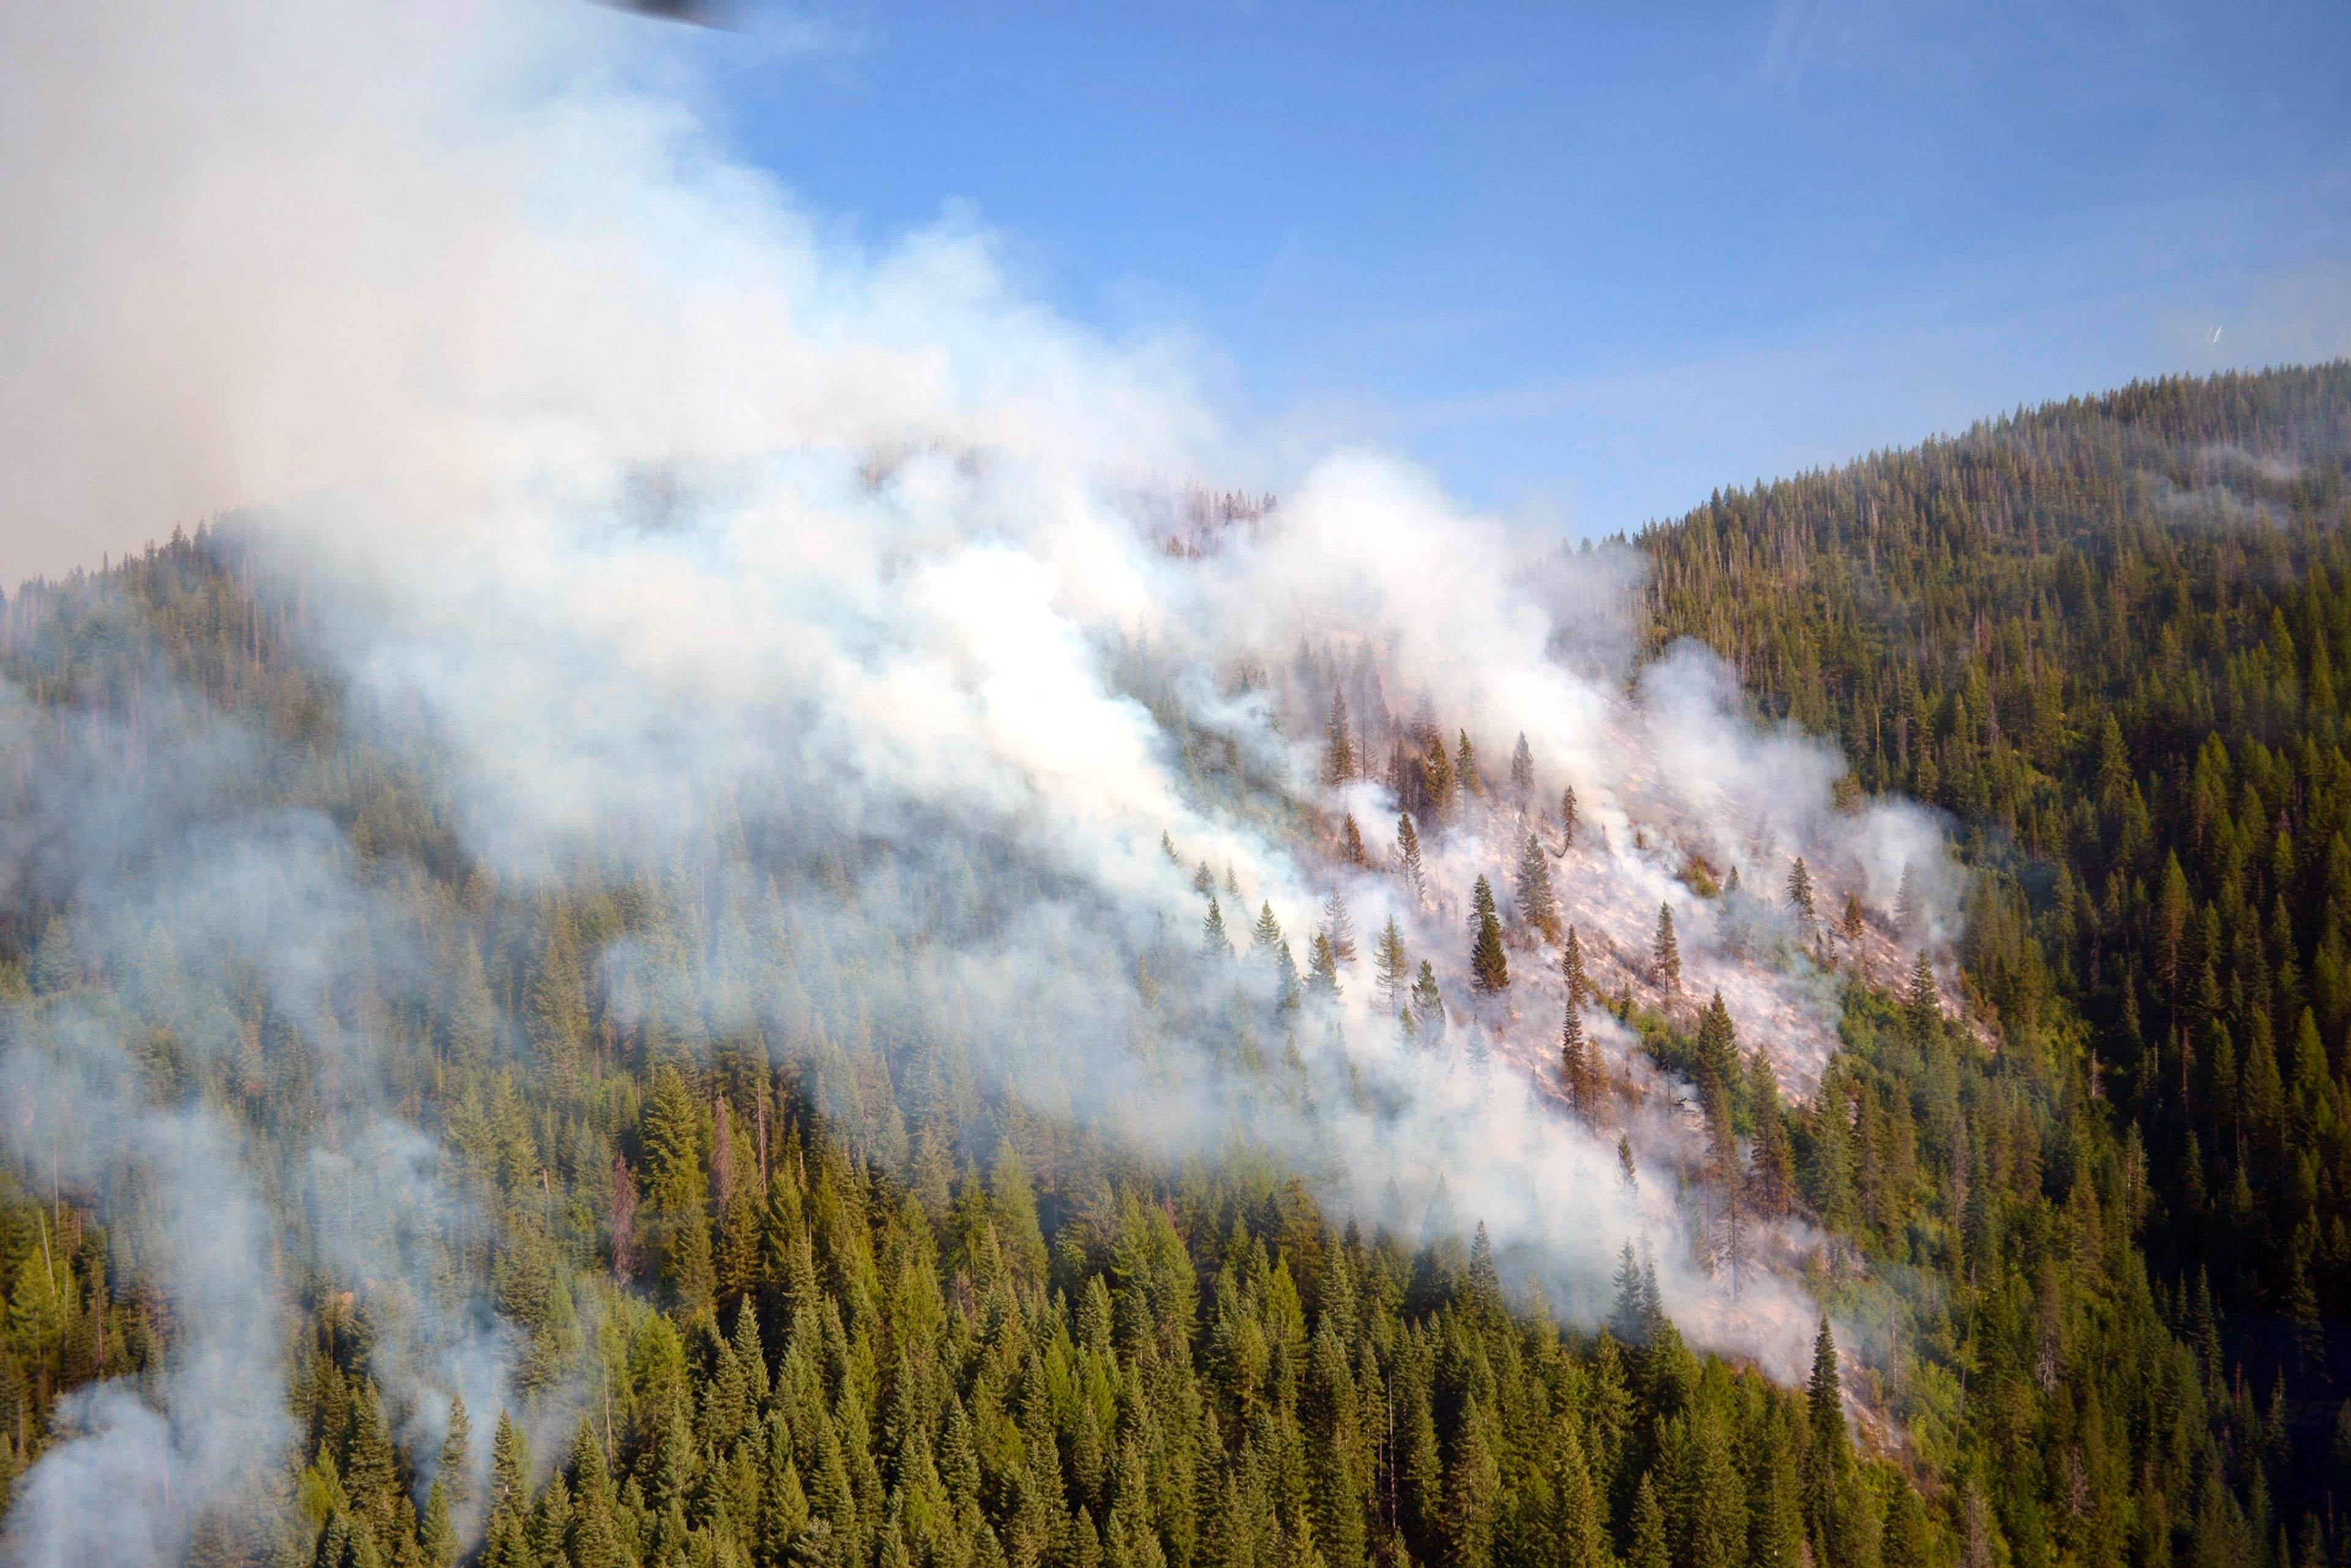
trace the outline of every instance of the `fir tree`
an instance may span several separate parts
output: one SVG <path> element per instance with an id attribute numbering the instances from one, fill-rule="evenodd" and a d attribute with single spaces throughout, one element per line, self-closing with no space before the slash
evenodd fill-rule
<path id="1" fill-rule="evenodd" d="M 1562 1082 L 1572 1108 L 1579 1114 L 1588 1118 L 1594 1108 L 1594 1073 L 1579 1008 L 1572 997 L 1564 1010 L 1562 1041 Z"/>
<path id="2" fill-rule="evenodd" d="M 1526 736 L 1522 730 L 1518 737 L 1510 765 L 1510 775 L 1514 791 L 1518 799 L 1523 802 L 1531 797 L 1534 780 L 1533 762 Z"/>
<path id="3" fill-rule="evenodd" d="M 1341 858 L 1348 863 L 1366 868 L 1369 863 L 1367 852 L 1356 821 L 1351 813 L 1344 818 L 1341 838 Z"/>
<path id="4" fill-rule="evenodd" d="M 1427 902 L 1427 888 L 1417 832 L 1409 813 L 1400 813 L 1397 821 L 1396 838 L 1397 866 L 1416 909 L 1425 909 Z"/>
<path id="5" fill-rule="evenodd" d="M 1578 932 L 1573 925 L 1567 930 L 1562 958 L 1562 977 L 1566 983 L 1570 1007 L 1581 1009 L 1596 993 L 1586 972 Z"/>
<path id="6" fill-rule="evenodd" d="M 1625 1568 L 1675 1568 L 1667 1543 L 1665 1517 L 1650 1473 L 1644 1472 L 1639 1481 L 1632 1514 L 1632 1538 Z"/>
<path id="7" fill-rule="evenodd" d="M 1434 814 L 1441 821 L 1449 818 L 1455 810 L 1462 791 L 1454 765 L 1440 739 L 1431 739 L 1429 754 L 1424 763 L 1424 775 Z"/>
<path id="8" fill-rule="evenodd" d="M 1487 878 L 1479 876 L 1473 890 L 1472 942 L 1469 963 L 1472 988 L 1482 995 L 1496 995 L 1507 988 L 1510 984 L 1507 960 L 1495 899 Z"/>
<path id="9" fill-rule="evenodd" d="M 1357 956 L 1350 915 L 1339 893 L 1334 889 L 1326 899 L 1321 935 L 1327 943 L 1332 959 L 1340 966 L 1353 965 Z"/>
<path id="10" fill-rule="evenodd" d="M 436 1482 L 444 1489 L 452 1518 L 463 1521 L 473 1500 L 473 1476 L 472 1429 L 463 1397 L 452 1395 L 444 1439 L 439 1452 Z"/>
<path id="11" fill-rule="evenodd" d="M 1203 922 L 1202 955 L 1212 958 L 1231 956 L 1234 951 L 1222 915 L 1219 901 L 1211 894 L 1207 913 Z"/>
<path id="12" fill-rule="evenodd" d="M 1898 887 L 1893 912 L 1893 924 L 1897 936 L 1907 938 L 1915 936 L 1920 915 L 1920 910 L 1915 866 L 1906 862 Z"/>
<path id="13" fill-rule="evenodd" d="M 1284 939 L 1276 949 L 1277 981 L 1276 988 L 1276 1009 L 1279 1013 L 1292 1013 L 1299 1007 L 1302 992 L 1300 975 L 1288 942 Z"/>
<path id="14" fill-rule="evenodd" d="M 482 1556 L 483 1568 L 536 1568 L 536 1554 L 528 1532 L 530 1498 L 528 1485 L 528 1465 L 523 1435 L 502 1408 L 493 1441 L 489 1516 Z"/>
<path id="15" fill-rule="evenodd" d="M 1421 962 L 1412 993 L 1411 1010 L 1418 1028 L 1429 1031 L 1432 1040 L 1441 1038 L 1447 1025 L 1448 1018 L 1440 988 L 1429 961 L 1425 959 Z"/>
<path id="16" fill-rule="evenodd" d="M 1576 841 L 1579 826 L 1578 799 L 1572 785 L 1563 789 L 1561 803 L 1561 814 L 1562 830 L 1562 854 L 1572 852 Z"/>
<path id="17" fill-rule="evenodd" d="M 1809 1436 L 1802 1477 L 1804 1519 L 1813 1542 L 1815 1561 L 1830 1563 L 1850 1561 L 1855 1543 L 1847 1493 L 1854 1465 L 1844 1417 L 1835 1346 L 1826 1317 L 1822 1318 L 1816 1339 L 1814 1360 L 1807 1395 Z"/>
<path id="18" fill-rule="evenodd" d="M 1458 746 L 1454 766 L 1457 788 L 1464 798 L 1477 797 L 1483 793 L 1474 748 L 1466 730 L 1458 733 Z"/>
<path id="19" fill-rule="evenodd" d="M 1385 923 L 1375 944 L 1374 961 L 1375 984 L 1381 1005 L 1393 1015 L 1402 1009 L 1405 996 L 1411 983 L 1408 958 L 1397 922 L 1392 914 Z"/>
<path id="20" fill-rule="evenodd" d="M 1356 778 L 1360 770 L 1357 750 L 1351 728 L 1343 693 L 1334 688 L 1326 729 L 1326 747 L 1323 768 L 1323 783 L 1332 786 L 1343 784 Z"/>
<path id="21" fill-rule="evenodd" d="M 1269 953 L 1284 943 L 1283 932 L 1269 901 L 1262 903 L 1260 913 L 1251 930 L 1253 949 L 1260 953 Z"/>
<path id="22" fill-rule="evenodd" d="M 1336 957 L 1327 933 L 1318 932 L 1313 940 L 1306 983 L 1307 990 L 1334 1002 L 1342 993 Z"/>
<path id="23" fill-rule="evenodd" d="M 1808 933 L 1816 920 L 1813 883 L 1803 858 L 1800 856 L 1795 859 L 1787 881 L 1785 900 L 1795 915 L 1801 930 Z"/>
<path id="24" fill-rule="evenodd" d="M 1681 968 L 1670 904 L 1661 902 L 1658 919 L 1652 945 L 1652 977 L 1658 988 L 1669 997 L 1679 994 L 1681 984 Z"/>
<path id="25" fill-rule="evenodd" d="M 1849 891 L 1844 905 L 1842 922 L 1843 933 L 1848 942 L 1858 944 L 1865 933 L 1865 912 L 1857 893 Z"/>
<path id="26" fill-rule="evenodd" d="M 1537 836 L 1531 831 L 1523 835 L 1514 888 L 1519 915 L 1526 924 L 1555 940 L 1559 934 L 1560 917 L 1557 901 L 1552 885 L 1548 856 Z"/>
<path id="27" fill-rule="evenodd" d="M 1197 865 L 1192 880 L 1192 885 L 1195 892 L 1204 897 L 1213 894 L 1216 885 L 1215 877 L 1207 861 L 1202 860 Z"/>
<path id="28" fill-rule="evenodd" d="M 1925 950 L 1921 949 L 1916 956 L 1905 1000 L 1905 1024 L 1913 1041 L 1922 1044 L 1932 1039 L 1941 1019 L 1939 993 L 1933 967 Z"/>

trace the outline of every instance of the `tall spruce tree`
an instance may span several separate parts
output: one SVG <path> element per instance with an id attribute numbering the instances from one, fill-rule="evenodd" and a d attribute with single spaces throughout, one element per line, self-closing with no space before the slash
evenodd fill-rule
<path id="1" fill-rule="evenodd" d="M 1507 957 L 1495 899 L 1487 878 L 1480 876 L 1473 888 L 1471 925 L 1472 940 L 1469 959 L 1472 988 L 1481 995 L 1497 995 L 1510 985 Z"/>
<path id="2" fill-rule="evenodd" d="M 1681 966 L 1670 903 L 1661 903 L 1651 950 L 1651 977 L 1659 989 L 1670 997 L 1678 996 L 1681 987 Z"/>

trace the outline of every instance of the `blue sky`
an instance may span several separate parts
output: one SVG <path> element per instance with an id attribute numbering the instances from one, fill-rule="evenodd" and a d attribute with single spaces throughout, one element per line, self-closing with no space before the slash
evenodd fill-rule
<path id="1" fill-rule="evenodd" d="M 1365 439 L 1415 454 L 1466 498 L 1544 525 L 1604 532 L 1687 507 L 1713 487 L 1911 441 L 2002 408 L 2158 372 L 2351 353 L 2351 5 L 1884 5 L 1786 0 L 1729 7 L 881 5 L 792 13 L 804 52 L 718 34 L 703 44 L 735 142 L 816 209 L 874 242 L 962 210 L 1001 235 L 1025 287 L 1112 333 L 1181 330 L 1200 343 L 1222 411 L 1277 455 Z"/>

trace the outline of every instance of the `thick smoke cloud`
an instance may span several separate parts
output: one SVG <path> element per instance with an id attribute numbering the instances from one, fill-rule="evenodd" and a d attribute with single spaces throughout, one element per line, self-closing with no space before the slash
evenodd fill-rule
<path id="1" fill-rule="evenodd" d="M 1750 725 L 1721 665 L 1693 648 L 1640 666 L 1636 562 L 1623 550 L 1536 555 L 1378 454 L 1340 453 L 1301 475 L 1264 475 L 1191 394 L 1182 358 L 1155 343 L 1105 343 L 1028 302 L 1006 283 L 985 235 L 949 224 L 872 252 L 840 238 L 704 132 L 684 60 L 632 19 L 566 5 L 324 8 L 258 2 L 215 19 L 174 7 L 43 9 L 0 21 L 0 131 L 60 157 L 0 177 L 28 245 L 0 265 L 0 286 L 45 304 L 0 339 L 0 474 L 41 536 L 10 540 L 26 558 L 239 505 L 229 530 L 302 600 L 309 634 L 384 742 L 437 758 L 470 851 L 510 888 L 558 881 L 588 846 L 621 843 L 665 873 L 735 821 L 789 843 L 878 843 L 918 878 L 976 866 L 1030 894 L 961 928 L 887 880 L 785 889 L 782 922 L 841 947 L 917 937 L 972 1013 L 990 1082 L 1168 1155 L 1266 1139 L 1315 1174 L 1336 1207 L 1406 1233 L 1482 1221 L 1514 1275 L 1589 1318 L 1626 1240 L 1645 1238 L 1693 1337 L 1794 1372 L 1813 1310 L 1782 1272 L 1710 1273 L 1695 1260 L 1677 1173 L 1696 1165 L 1696 1120 L 1602 1013 L 1593 1035 L 1651 1094 L 1625 1127 L 1643 1163 L 1625 1182 L 1614 1140 L 1576 1126 L 1552 1089 L 1563 996 L 1549 949 L 1524 948 L 1507 999 L 1467 1006 L 1464 918 L 1477 876 L 1507 892 L 1521 836 L 1573 786 L 1586 825 L 1552 869 L 1604 987 L 1636 984 L 1659 904 L 1676 909 L 1689 994 L 1716 989 L 1793 1090 L 1807 1091 L 1834 1040 L 1835 988 L 1777 902 L 1793 855 L 1807 856 L 1825 909 L 1850 890 L 1883 921 L 1908 872 L 1928 941 L 1947 940 L 1954 891 L 1932 821 L 1903 806 L 1838 807 L 1839 759 L 1813 740 Z M 358 1039 L 312 1023 L 344 1112 L 284 1170 L 200 1120 L 161 1125 L 141 1110 L 123 1020 L 93 1017 L 14 1051 L 10 1089 L 45 1122 L 89 1127 L 84 1189 L 132 1179 L 163 1197 L 153 1227 L 195 1349 L 163 1396 L 167 1417 L 106 1391 L 26 1483 L 11 1549 L 28 1563 L 162 1553 L 181 1515 L 244 1484 L 202 1457 L 268 1449 L 287 1354 L 271 1285 L 291 1268 L 398 1282 L 416 1309 L 388 1355 L 407 1440 L 429 1455 L 453 1387 L 485 1410 L 514 1356 L 480 1303 L 441 1301 L 400 1217 L 459 1201 Z M 106 843 L 43 852 L 124 962 L 168 910 L 218 941 L 175 961 L 274 988 L 297 1021 L 369 897 L 323 827 L 235 810 L 236 741 L 187 739 L 230 754 L 124 803 L 156 845 L 227 812 L 230 829 L 128 874 Z M 1337 1006 L 1295 1030 L 1306 1092 L 1289 1103 L 1238 1097 L 1215 1007 L 1141 1008 L 1139 959 L 1263 1016 L 1273 970 L 1246 956 L 1201 987 L 1196 862 L 1243 890 L 1225 916 L 1239 944 L 1261 904 L 1301 942 L 1336 891 L 1367 940 L 1392 914 L 1460 1015 L 1440 1045 L 1403 1040 L 1358 963 Z M 1496 782 L 1523 731 L 1537 769 L 1527 801 L 1499 789 L 1426 847 L 1433 895 L 1424 906 L 1389 868 L 1343 866 L 1316 840 L 1351 811 L 1385 859 L 1398 803 L 1381 778 L 1321 781 L 1322 724 L 1338 683 L 1381 747 L 1419 711 L 1474 738 Z M 169 1450 L 182 1500 L 116 1518 L 152 1547 L 74 1535 L 70 1500 Z M 1170 549 L 1167 475 L 1279 480 L 1279 507 L 1234 508 L 1186 548 Z M 1188 747 L 1224 747 L 1246 798 L 1196 786 Z M 1844 955 L 1888 979 L 1903 960 L 1884 931 Z M 616 946 L 601 970 L 619 996 L 653 970 Z M 1697 863 L 1748 881 L 1743 902 L 1700 895 Z M 218 1195 L 220 1228 L 193 1223 L 196 1194 Z M 918 1006 L 878 978 L 875 1011 Z"/>

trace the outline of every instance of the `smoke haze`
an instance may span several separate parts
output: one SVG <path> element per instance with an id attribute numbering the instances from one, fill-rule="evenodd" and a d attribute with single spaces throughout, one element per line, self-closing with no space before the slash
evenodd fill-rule
<path id="1" fill-rule="evenodd" d="M 1692 646 L 1644 664 L 1629 550 L 1529 551 L 1406 465 L 1368 451 L 1271 473 L 1202 403 L 1175 348 L 1091 337 L 1019 297 L 982 231 L 953 223 L 870 251 L 804 212 L 704 130 L 685 59 L 654 29 L 584 6 L 397 5 L 15 7 L 0 24 L 0 135 L 48 153 L 0 172 L 20 244 L 0 264 L 14 310 L 0 331 L 0 476 L 17 503 L 0 549 L 44 571 L 232 507 L 222 533 L 300 605 L 299 636 L 342 684 L 348 723 L 432 774 L 467 853 L 507 891 L 557 887 L 612 842 L 631 851 L 596 873 L 692 882 L 742 940 L 922 956 L 857 998 L 807 996 L 777 956 L 607 945 L 596 977 L 624 1017 L 661 1011 L 666 985 L 801 1043 L 957 1017 L 984 1082 L 1168 1157 L 1261 1140 L 1312 1175 L 1335 1208 L 1405 1233 L 1483 1222 L 1513 1278 L 1589 1322 L 1628 1239 L 1654 1248 L 1670 1307 L 1694 1337 L 1794 1375 L 1814 1312 L 1787 1270 L 1708 1271 L 1697 1260 L 1677 1176 L 1698 1161 L 1697 1121 L 1613 1019 L 1588 1014 L 1614 1070 L 1648 1095 L 1603 1131 L 1565 1115 L 1554 1087 L 1564 988 L 1548 943 L 1515 948 L 1507 998 L 1473 1005 L 1467 980 L 1468 892 L 1485 875 L 1508 903 L 1523 833 L 1537 833 L 1599 985 L 1652 995 L 1646 952 L 1660 904 L 1675 910 L 1688 999 L 1717 990 L 1792 1090 L 1807 1093 L 1834 1040 L 1839 985 L 1779 899 L 1794 855 L 1806 857 L 1825 915 L 1856 894 L 1874 930 L 1834 954 L 1887 981 L 1906 967 L 1889 915 L 1908 871 L 1929 946 L 1948 943 L 1958 886 L 1927 812 L 1834 800 L 1843 761 L 1816 740 L 1750 722 L 1720 662 Z M 68 1007 L 12 1043 L 9 1135 L 28 1166 L 68 1126 L 59 1182 L 107 1197 L 159 1264 L 187 1335 L 162 1413 L 101 1389 L 21 1491 L 9 1549 L 28 1563 L 168 1557 L 193 1515 L 252 1482 L 232 1459 L 283 1445 L 284 1306 L 256 1281 L 326 1278 L 395 1294 L 386 1412 L 414 1453 L 437 1453 L 450 1392 L 490 1411 L 522 1354 L 486 1301 L 452 1297 L 413 1238 L 418 1216 L 463 1209 L 413 1096 L 320 1002 L 400 919 L 330 822 L 271 807 L 286 760 L 268 737 L 207 730 L 159 670 L 149 731 L 88 736 L 78 768 L 36 779 L 12 830 L 12 897 L 71 904 L 85 967 L 144 978 L 147 1016 Z M 153 1027 L 224 1062 L 252 1044 L 172 998 L 262 987 L 332 1087 L 317 1142 L 276 1165 L 203 1110 L 153 1111 L 138 1041 Z M 1275 968 L 1247 934 L 1264 905 L 1301 951 L 1336 892 L 1364 946 L 1391 915 L 1457 1016 L 1439 1040 L 1405 1039 L 1358 960 L 1338 1001 L 1294 1026 L 1295 1092 L 1236 1069 L 1236 1034 L 1277 1058 Z M 1487 789 L 1427 836 L 1426 904 L 1395 874 L 1394 755 L 1423 755 L 1422 716 L 1475 743 Z M 1364 776 L 1322 779 L 1332 694 L 1345 693 Z M 762 863 L 812 865 L 843 841 L 874 851 L 862 879 L 763 878 Z M 1199 958 L 1204 862 L 1239 958 Z M 433 982 L 420 950 L 365 984 L 395 1006 Z M 1191 478 L 1265 485 L 1280 503 L 1200 507 Z M 1352 813 L 1374 863 L 1343 863 L 1334 835 Z M 144 1501 L 111 1511 L 68 1506 L 99 1486 Z M 1563 849 L 1557 803 L 1573 787 L 1584 825 Z M 1637 1186 L 1619 1178 L 1619 1130 L 1642 1155 Z M 1534 786 L 1506 782 L 1523 732 Z"/>

